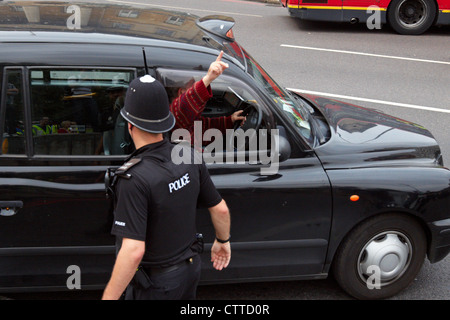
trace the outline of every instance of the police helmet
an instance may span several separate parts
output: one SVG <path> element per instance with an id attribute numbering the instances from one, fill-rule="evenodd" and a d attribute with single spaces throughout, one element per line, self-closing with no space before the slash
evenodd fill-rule
<path id="1" fill-rule="evenodd" d="M 161 83 L 149 75 L 134 79 L 131 83 L 126 93 L 124 106 L 121 110 L 121 115 L 131 124 L 144 131 L 154 133 L 162 133 L 170 131 L 174 126 L 176 121 L 172 113 L 170 112 L 169 101 L 165 88 Z"/>

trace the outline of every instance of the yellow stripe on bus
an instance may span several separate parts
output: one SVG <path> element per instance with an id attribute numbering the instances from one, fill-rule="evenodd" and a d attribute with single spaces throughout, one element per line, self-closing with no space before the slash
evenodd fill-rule
<path id="1" fill-rule="evenodd" d="M 342 7 L 336 6 L 300 6 L 299 9 L 305 8 L 308 9 L 323 9 L 338 10 L 342 9 Z"/>
<path id="2" fill-rule="evenodd" d="M 369 9 L 372 10 L 382 11 L 386 11 L 387 9 L 385 8 L 381 8 L 374 5 L 375 6 L 367 7 L 343 7 L 344 10 L 363 10 L 365 11 Z"/>

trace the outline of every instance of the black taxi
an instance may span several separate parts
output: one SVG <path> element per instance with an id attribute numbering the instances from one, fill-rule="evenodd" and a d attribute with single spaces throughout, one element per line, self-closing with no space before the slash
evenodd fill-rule
<path id="1" fill-rule="evenodd" d="M 219 191 L 230 207 L 232 218 L 232 262 L 226 270 L 219 272 L 212 269 L 207 255 L 214 235 L 208 213 L 199 208 L 197 220 L 198 231 L 204 235 L 205 245 L 201 284 L 326 278 L 331 272 L 345 291 L 359 299 L 385 298 L 396 294 L 413 280 L 426 257 L 433 263 L 441 261 L 450 251 L 450 171 L 444 166 L 439 146 L 429 131 L 420 125 L 369 109 L 318 96 L 295 94 L 279 86 L 235 39 L 232 30 L 234 19 L 222 16 L 199 17 L 186 13 L 139 7 L 100 4 L 28 1 L 0 3 L 0 143 L 0 292 L 88 289 L 102 289 L 109 278 L 115 258 L 115 240 L 111 233 L 113 204 L 105 189 L 105 172 L 121 165 L 134 148 L 119 112 L 123 104 L 123 96 L 131 80 L 148 74 L 162 82 L 169 92 L 181 83 L 202 77 L 221 50 L 230 68 L 211 85 L 213 94 L 202 115 L 206 117 L 227 116 L 240 109 L 246 110 L 247 119 L 241 128 L 230 128 L 232 134 L 216 138 L 212 149 L 204 146 L 204 159 Z"/>

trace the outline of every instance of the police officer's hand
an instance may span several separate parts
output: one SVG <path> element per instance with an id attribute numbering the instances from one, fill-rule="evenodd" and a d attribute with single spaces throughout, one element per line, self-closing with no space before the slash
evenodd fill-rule
<path id="1" fill-rule="evenodd" d="M 231 249 L 230 242 L 224 243 L 220 243 L 216 240 L 213 245 L 211 249 L 211 262 L 213 262 L 213 267 L 217 270 L 222 270 L 222 269 L 227 267 L 230 261 L 231 257 Z"/>
<path id="2" fill-rule="evenodd" d="M 204 76 L 202 80 L 203 80 L 205 87 L 207 87 L 218 77 L 224 72 L 224 70 L 228 68 L 230 66 L 226 63 L 221 61 L 223 55 L 223 51 L 222 50 L 216 60 L 210 65 L 207 75 Z"/>

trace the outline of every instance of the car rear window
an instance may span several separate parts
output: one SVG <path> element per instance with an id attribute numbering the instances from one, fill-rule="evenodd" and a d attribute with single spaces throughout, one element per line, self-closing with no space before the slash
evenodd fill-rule
<path id="1" fill-rule="evenodd" d="M 131 143 L 125 121 L 120 115 L 120 110 L 123 106 L 125 92 L 130 82 L 134 78 L 135 70 L 86 69 L 72 68 L 32 68 L 29 72 L 33 147 L 35 155 L 120 155 L 128 153 Z"/>
<path id="2" fill-rule="evenodd" d="M 6 155 L 21 155 L 25 154 L 25 143 L 26 143 L 24 127 L 24 115 L 23 82 L 22 69 L 6 69 L 4 75 L 2 101 L 4 107 L 1 119 L 4 119 L 4 122 L 0 124 L 0 129 L 3 125 L 2 145 L 1 154 Z"/>

